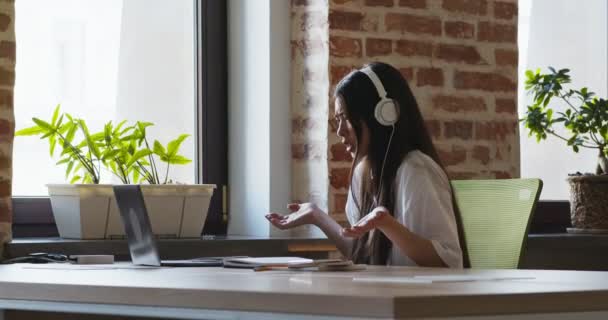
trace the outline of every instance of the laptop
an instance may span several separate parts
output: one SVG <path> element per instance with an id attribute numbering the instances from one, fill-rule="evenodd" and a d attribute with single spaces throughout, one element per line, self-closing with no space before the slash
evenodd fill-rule
<path id="1" fill-rule="evenodd" d="M 127 237 L 132 263 L 136 265 L 153 266 L 193 267 L 210 266 L 223 266 L 223 258 L 219 257 L 213 258 L 200 258 L 184 260 L 161 260 L 159 256 L 155 238 L 150 223 L 142 192 L 139 185 L 114 185 L 113 189 Z"/>

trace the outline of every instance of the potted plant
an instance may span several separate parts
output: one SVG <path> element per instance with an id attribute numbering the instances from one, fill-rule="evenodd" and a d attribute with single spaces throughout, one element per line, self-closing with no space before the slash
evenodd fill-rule
<path id="1" fill-rule="evenodd" d="M 585 87 L 579 90 L 565 89 L 563 85 L 571 82 L 568 69 L 555 70 L 549 66 L 550 73 L 544 74 L 539 70 L 526 72 L 525 90 L 533 94 L 533 104 L 528 107 L 524 117 L 520 120 L 529 131 L 529 135 L 534 135 L 538 141 L 545 140 L 549 134 L 562 140 L 576 152 L 581 148 L 597 149 L 598 161 L 594 174 L 571 173 L 567 179 L 570 186 L 571 219 L 573 227 L 578 231 L 608 230 L 608 101 L 597 97 Z M 549 106 L 553 99 L 558 99 L 564 102 L 566 106 L 564 111 L 556 112 Z M 555 126 L 563 126 L 569 135 L 561 134 L 555 131 Z"/>
<path id="2" fill-rule="evenodd" d="M 192 161 L 179 154 L 179 148 L 188 135 L 184 133 L 164 146 L 156 139 L 150 148 L 146 130 L 152 123 L 139 121 L 129 126 L 125 120 L 114 126 L 111 121 L 105 124 L 102 132 L 91 133 L 84 120 L 73 117 L 67 113 L 61 113 L 59 104 L 55 109 L 50 121 L 34 118 L 34 126 L 17 131 L 16 136 L 38 135 L 48 140 L 52 158 L 58 150 L 60 158 L 57 164 L 66 166 L 66 178 L 71 184 L 47 184 L 54 216 L 60 235 L 65 238 L 91 239 L 124 237 L 124 232 L 111 184 L 100 184 L 102 173 L 110 173 L 126 184 L 133 183 L 143 183 L 142 190 L 154 233 L 163 237 L 200 237 L 206 217 L 209 204 L 215 185 L 190 185 L 169 183 L 169 166 L 186 164 Z M 165 172 L 159 172 L 158 163 L 166 163 Z"/>

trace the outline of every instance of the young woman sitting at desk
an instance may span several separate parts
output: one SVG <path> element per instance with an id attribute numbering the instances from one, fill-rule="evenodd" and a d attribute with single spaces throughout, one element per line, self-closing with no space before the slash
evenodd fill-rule
<path id="1" fill-rule="evenodd" d="M 357 263 L 384 265 L 412 265 L 459 268 L 463 266 L 463 259 L 453 202 L 453 195 L 447 175 L 440 162 L 414 97 L 407 83 L 398 70 L 385 63 L 373 63 L 350 73 L 339 82 L 334 93 L 335 103 L 335 119 L 338 125 L 337 134 L 352 156 L 351 181 L 346 208 L 347 216 L 351 226 L 344 229 L 333 219 L 312 203 L 288 204 L 291 214 L 283 216 L 277 213 L 269 213 L 266 217 L 276 228 L 287 229 L 306 224 L 313 224 L 320 228 L 336 245 L 343 255 Z"/>

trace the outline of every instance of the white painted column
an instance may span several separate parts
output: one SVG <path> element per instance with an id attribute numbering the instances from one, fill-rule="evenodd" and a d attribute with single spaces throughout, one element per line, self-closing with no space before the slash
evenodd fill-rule
<path id="1" fill-rule="evenodd" d="M 232 0 L 228 3 L 229 65 L 229 196 L 229 213 L 228 234 L 265 237 L 291 234 L 271 227 L 264 215 L 271 211 L 283 211 L 291 196 L 291 128 L 290 105 L 290 1 L 277 0 Z"/>

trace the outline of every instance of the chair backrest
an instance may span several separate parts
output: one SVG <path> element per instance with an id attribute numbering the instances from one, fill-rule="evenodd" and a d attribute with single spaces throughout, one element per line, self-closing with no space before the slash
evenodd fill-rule
<path id="1" fill-rule="evenodd" d="M 542 181 L 538 179 L 501 179 L 499 180 L 453 180 L 452 184 L 456 203 L 460 212 L 463 235 L 471 268 L 518 268 L 524 248 L 531 217 L 542 189 Z"/>

